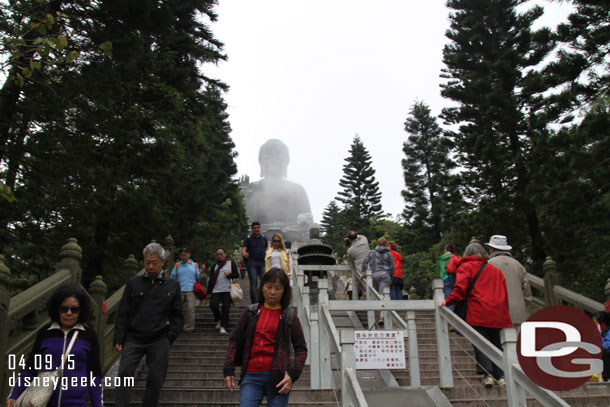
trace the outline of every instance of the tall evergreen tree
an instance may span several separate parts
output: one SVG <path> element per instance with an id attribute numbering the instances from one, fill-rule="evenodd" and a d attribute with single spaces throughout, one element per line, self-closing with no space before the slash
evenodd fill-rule
<path id="1" fill-rule="evenodd" d="M 349 151 L 349 156 L 345 159 L 346 163 L 343 167 L 343 176 L 339 182 L 341 188 L 336 199 L 343 204 L 346 224 L 348 227 L 362 231 L 369 226 L 371 222 L 381 218 L 383 214 L 381 202 L 381 194 L 378 183 L 375 179 L 375 171 L 372 165 L 372 160 L 370 155 L 358 136 L 356 136 L 353 141 Z"/>
<path id="2" fill-rule="evenodd" d="M 333 252 L 340 258 L 345 255 L 344 240 L 347 230 L 345 224 L 343 212 L 335 200 L 332 200 L 325 209 L 322 215 L 321 225 L 324 235 L 322 241 L 333 248 Z"/>
<path id="3" fill-rule="evenodd" d="M 401 192 L 405 202 L 405 208 L 402 214 L 409 228 L 420 236 L 416 239 L 427 248 L 441 239 L 441 233 L 449 228 L 450 220 L 455 218 L 455 212 L 459 210 L 460 197 L 455 176 L 451 173 L 457 165 L 450 157 L 451 149 L 451 142 L 443 133 L 435 118 L 431 114 L 429 107 L 423 102 L 415 102 L 410 111 L 410 116 L 405 123 L 405 131 L 409 134 L 408 139 L 403 145 L 403 150 L 405 157 L 402 161 L 406 189 Z"/>
<path id="4" fill-rule="evenodd" d="M 577 108 L 590 103 L 601 97 L 608 97 L 610 86 L 610 62 L 608 55 L 610 44 L 610 3 L 606 0 L 573 0 L 572 3 L 576 8 L 575 12 L 569 15 L 567 22 L 558 26 L 558 39 L 563 46 L 559 53 L 559 57 L 550 63 L 541 74 L 545 81 L 553 85 L 564 85 L 561 91 L 555 92 L 550 96 L 549 108 L 555 115 L 568 114 L 564 119 L 566 121 L 573 118 L 572 112 Z"/>
<path id="5" fill-rule="evenodd" d="M 11 120 L 7 155 L 0 160 L 18 199 L 14 204 L 0 201 L 0 247 L 6 247 L 12 261 L 11 270 L 32 271 L 43 276 L 54 258 L 58 246 L 69 236 L 77 237 L 84 251 L 84 282 L 101 273 L 109 281 L 129 253 L 137 253 L 153 238 L 159 240 L 171 233 L 178 245 L 189 245 L 199 260 L 220 244 L 230 249 L 244 233 L 245 217 L 238 187 L 233 178 L 236 172 L 234 147 L 222 92 L 225 86 L 202 75 L 199 65 L 223 60 L 222 45 L 211 32 L 207 22 L 215 20 L 214 0 L 172 1 L 144 1 L 136 2 L 97 2 L 85 7 L 79 2 L 62 2 L 68 25 L 78 33 L 73 44 L 89 50 L 102 39 L 111 41 L 113 48 L 112 60 L 96 52 L 83 53 L 72 69 L 54 69 L 43 86 L 24 85 L 17 109 Z"/>
<path id="6" fill-rule="evenodd" d="M 544 93 L 547 87 L 534 70 L 556 45 L 553 36 L 548 28 L 532 31 L 531 26 L 543 13 L 542 7 L 535 7 L 521 14 L 517 14 L 516 7 L 525 2 L 521 0 L 450 0 L 446 3 L 452 10 L 450 17 L 451 25 L 446 34 L 450 41 L 445 47 L 443 53 L 446 66 L 442 75 L 448 80 L 442 87 L 442 95 L 460 105 L 443 110 L 443 118 L 448 124 L 460 126 L 452 135 L 458 150 L 459 164 L 467 170 L 463 179 L 470 199 L 479 207 L 479 223 L 484 234 L 502 233 L 508 235 L 518 248 L 525 247 L 534 262 L 534 270 L 541 272 L 546 253 L 539 222 L 539 211 L 530 198 L 532 193 L 540 186 L 533 182 L 540 170 L 540 161 L 536 150 L 540 141 L 548 137 Z"/>

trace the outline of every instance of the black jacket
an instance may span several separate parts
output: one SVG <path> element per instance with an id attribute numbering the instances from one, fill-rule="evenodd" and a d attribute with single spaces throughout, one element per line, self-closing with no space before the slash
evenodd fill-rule
<path id="1" fill-rule="evenodd" d="M 145 274 L 132 277 L 126 285 L 119 307 L 116 318 L 114 336 L 114 343 L 123 345 L 128 337 L 142 341 L 153 340 L 165 335 L 172 344 L 182 329 L 183 323 L 182 302 L 180 285 L 176 280 L 163 277 L 153 280 Z M 140 307 L 138 305 L 153 284 L 160 284 L 157 288 Z"/>

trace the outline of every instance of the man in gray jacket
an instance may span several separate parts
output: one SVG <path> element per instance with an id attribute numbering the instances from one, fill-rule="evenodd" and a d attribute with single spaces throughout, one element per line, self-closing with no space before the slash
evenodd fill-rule
<path id="1" fill-rule="evenodd" d="M 502 271 L 505 278 L 509 304 L 509 311 L 514 328 L 519 330 L 520 326 L 527 318 L 527 314 L 526 307 L 532 300 L 531 288 L 526 276 L 526 270 L 517 260 L 513 258 L 510 251 L 512 248 L 507 242 L 507 238 L 502 235 L 495 235 L 490 238 L 490 242 L 485 244 L 490 248 L 490 258 L 488 262 Z"/>
<path id="2" fill-rule="evenodd" d="M 359 235 L 354 231 L 349 231 L 345 240 L 345 246 L 347 250 L 347 259 L 348 265 L 350 265 L 352 269 L 352 274 L 356 271 L 360 271 L 362 264 L 368 253 L 370 251 L 368 239 L 363 235 Z M 362 292 L 359 281 L 355 284 L 354 285 L 351 278 L 348 280 L 346 292 L 352 291 L 352 299 L 355 300 L 359 298 Z"/>

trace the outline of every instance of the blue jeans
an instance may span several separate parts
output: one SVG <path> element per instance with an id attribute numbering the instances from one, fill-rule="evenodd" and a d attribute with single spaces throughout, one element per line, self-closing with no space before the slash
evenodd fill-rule
<path id="1" fill-rule="evenodd" d="M 271 387 L 269 383 L 270 372 L 256 372 L 246 373 L 240 387 L 240 407 L 260 407 L 263 397 L 267 397 L 267 406 L 272 407 L 285 407 L 288 403 L 289 394 L 278 394 L 274 397 L 272 396 Z"/>
<path id="2" fill-rule="evenodd" d="M 265 272 L 265 263 L 260 261 L 248 260 L 247 264 L 247 268 L 249 277 L 250 285 L 250 298 L 252 304 L 257 302 L 258 283 L 259 277 L 262 278 Z"/>
<path id="3" fill-rule="evenodd" d="M 445 298 L 446 299 L 450 296 L 453 290 L 456 280 L 456 275 L 454 274 L 447 274 L 447 278 L 443 281 L 444 287 L 443 285 L 443 290 Z M 455 305 L 451 306 L 446 307 L 452 311 L 453 311 L 455 307 Z"/>

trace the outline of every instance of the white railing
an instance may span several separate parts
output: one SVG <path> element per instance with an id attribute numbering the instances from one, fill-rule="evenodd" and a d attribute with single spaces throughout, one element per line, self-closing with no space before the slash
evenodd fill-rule
<path id="1" fill-rule="evenodd" d="M 498 349 L 463 320 L 446 308 L 438 308 L 438 304 L 444 300 L 442 280 L 433 280 L 434 300 L 412 300 L 390 301 L 388 289 L 383 296 L 376 292 L 371 285 L 370 271 L 367 272 L 367 300 L 351 301 L 329 301 L 328 290 L 328 276 L 324 277 L 323 272 L 344 272 L 350 269 L 346 266 L 297 266 L 298 255 L 293 255 L 292 260 L 293 298 L 302 321 L 304 333 L 309 343 L 308 362 L 311 368 L 311 387 L 316 389 L 325 388 L 341 388 L 342 406 L 364 407 L 368 405 L 357 379 L 354 349 L 354 328 L 337 329 L 332 318 L 332 312 L 366 312 L 369 329 L 374 329 L 375 312 L 384 312 L 384 330 L 395 329 L 402 330 L 407 338 L 408 360 L 412 388 L 421 386 L 415 315 L 415 311 L 433 311 L 435 316 L 435 327 L 438 352 L 440 387 L 453 387 L 453 373 L 450 350 L 448 325 L 452 325 L 468 340 L 505 372 L 508 407 L 526 406 L 526 391 L 546 407 L 568 407 L 567 403 L 552 392 L 541 388 L 531 381 L 519 367 L 516 352 L 517 332 L 512 328 L 502 330 L 501 336 L 503 351 Z M 305 273 L 318 272 L 323 276 L 318 280 L 317 305 L 311 306 L 309 287 L 305 286 Z M 352 289 L 356 291 L 360 274 L 354 271 Z M 331 364 L 339 373 L 340 380 L 334 384 Z M 336 363 L 330 364 L 333 357 Z M 406 321 L 402 318 L 401 314 L 406 316 Z"/>
<path id="2" fill-rule="evenodd" d="M 513 328 L 502 329 L 501 334 L 502 351 L 477 332 L 467 323 L 445 307 L 441 308 L 435 307 L 435 315 L 437 334 L 437 340 L 442 339 L 439 345 L 439 357 L 442 348 L 448 349 L 448 324 L 454 326 L 462 335 L 482 352 L 495 364 L 503 370 L 505 376 L 508 405 L 509 407 L 526 406 L 526 391 L 530 394 L 545 407 L 570 407 L 567 403 L 554 393 L 540 387 L 531 381 L 523 372 L 518 363 L 516 350 L 517 338 L 517 331 Z M 433 280 L 434 300 L 437 304 L 444 300 L 442 280 Z M 441 367 L 441 386 L 453 387 L 452 376 L 444 375 Z M 451 370 L 450 355 L 447 351 L 447 359 L 444 368 Z M 452 379 L 443 383 L 443 376 L 447 379 Z"/>

